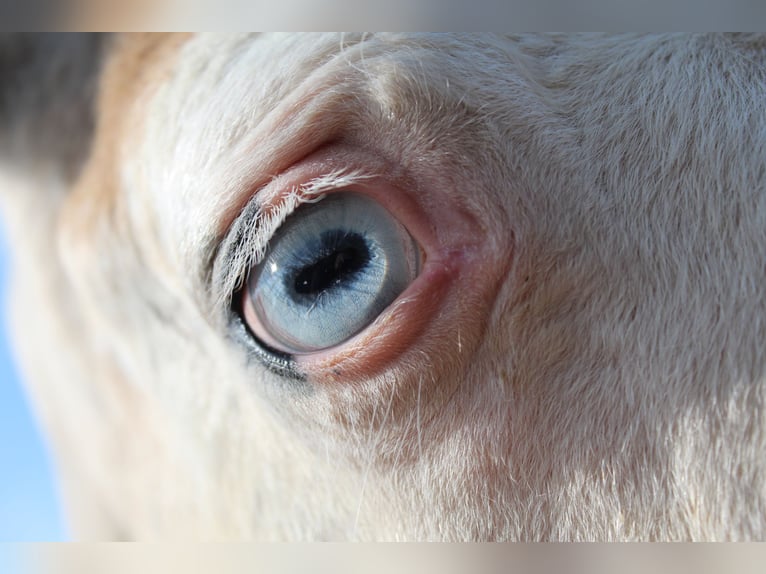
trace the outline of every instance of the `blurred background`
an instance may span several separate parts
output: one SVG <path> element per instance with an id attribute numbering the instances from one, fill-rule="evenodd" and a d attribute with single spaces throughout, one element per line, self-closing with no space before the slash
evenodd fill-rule
<path id="1" fill-rule="evenodd" d="M 433 30 L 584 30 L 616 31 L 621 30 L 751 30 L 761 28 L 766 7 L 762 0 L 694 0 L 584 0 L 578 3 L 567 0 L 482 0 L 475 2 L 460 0 L 391 0 L 387 2 L 364 2 L 354 5 L 344 0 L 283 0 L 279 2 L 260 0 L 136 0 L 129 2 L 117 0 L 0 0 L 0 13 L 4 15 L 7 29 L 138 30 L 243 30 L 256 24 L 259 29 L 294 30 L 326 29 Z"/>
<path id="2" fill-rule="evenodd" d="M 9 343 L 7 313 L 10 303 L 7 299 L 7 285 L 9 275 L 12 271 L 3 230 L 0 225 L 0 541 L 62 541 L 65 536 L 57 500 L 50 461 L 18 377 Z"/>

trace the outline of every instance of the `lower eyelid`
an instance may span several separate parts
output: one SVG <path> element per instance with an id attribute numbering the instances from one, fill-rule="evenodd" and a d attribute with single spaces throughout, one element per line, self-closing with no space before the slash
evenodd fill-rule
<path id="1" fill-rule="evenodd" d="M 480 235 L 471 236 L 466 242 L 427 251 L 425 264 L 416 280 L 370 325 L 362 332 L 337 348 L 311 355 L 294 357 L 298 369 L 313 384 L 328 385 L 347 384 L 352 381 L 368 379 L 383 374 L 399 364 L 432 369 L 452 354 L 471 353 L 485 332 L 487 318 L 503 278 L 507 277 L 512 260 L 510 243 L 499 250 L 489 241 L 474 242 Z"/>
<path id="2" fill-rule="evenodd" d="M 369 326 L 361 333 L 337 348 L 313 354 L 294 357 L 298 369 L 305 374 L 313 383 L 330 383 L 347 382 L 356 378 L 369 378 L 379 374 L 389 367 L 398 355 L 415 346 L 415 342 L 427 327 L 430 319 L 437 311 L 448 287 L 445 275 L 437 278 L 429 275 L 422 276 Z"/>

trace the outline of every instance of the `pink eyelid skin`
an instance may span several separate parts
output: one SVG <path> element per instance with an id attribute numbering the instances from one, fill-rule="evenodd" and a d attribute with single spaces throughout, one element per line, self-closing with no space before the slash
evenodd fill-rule
<path id="1" fill-rule="evenodd" d="M 335 383 L 374 376 L 392 365 L 399 356 L 414 346 L 430 329 L 445 330 L 455 321 L 463 322 L 467 333 L 471 332 L 471 324 L 481 320 L 482 310 L 460 304 L 462 290 L 469 289 L 473 300 L 488 300 L 496 289 L 497 255 L 479 219 L 441 189 L 450 183 L 437 176 L 430 178 L 421 174 L 416 178 L 393 169 L 379 155 L 341 144 L 326 146 L 292 166 L 258 192 L 263 198 L 264 209 L 275 208 L 298 187 L 319 177 L 340 171 L 370 174 L 363 181 L 325 192 L 353 191 L 367 196 L 386 208 L 408 231 L 422 250 L 420 273 L 411 285 L 367 327 L 343 343 L 321 351 L 293 355 L 298 369 L 313 383 Z M 266 344 L 278 350 L 279 346 L 266 335 L 254 312 L 246 287 L 241 300 L 243 316 L 250 329 Z"/>

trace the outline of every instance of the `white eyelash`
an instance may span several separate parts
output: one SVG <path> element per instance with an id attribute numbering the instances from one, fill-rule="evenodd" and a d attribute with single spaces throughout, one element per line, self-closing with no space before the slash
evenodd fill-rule
<path id="1" fill-rule="evenodd" d="M 227 269 L 214 270 L 214 288 L 218 294 L 215 302 L 218 309 L 226 309 L 230 307 L 233 294 L 242 288 L 252 267 L 259 264 L 264 256 L 269 242 L 286 218 L 304 203 L 315 203 L 321 201 L 329 191 L 351 186 L 374 176 L 358 170 L 350 171 L 338 170 L 313 179 L 306 183 L 295 187 L 283 195 L 277 203 L 268 205 L 268 213 L 261 206 L 251 222 L 237 220 L 232 227 L 232 233 L 236 233 L 241 226 L 246 226 L 244 231 L 240 233 L 239 238 L 228 238 L 232 243 L 227 245 L 225 240 L 221 255 L 227 264 Z"/>

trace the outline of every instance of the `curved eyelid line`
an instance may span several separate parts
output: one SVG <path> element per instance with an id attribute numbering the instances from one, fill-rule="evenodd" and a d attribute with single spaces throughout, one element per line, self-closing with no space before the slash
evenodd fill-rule
<path id="1" fill-rule="evenodd" d="M 278 176 L 252 197 L 230 227 L 221 242 L 213 261 L 210 287 L 217 316 L 221 317 L 227 314 L 232 302 L 232 296 L 241 289 L 251 268 L 262 260 L 270 240 L 288 216 L 303 203 L 315 203 L 322 200 L 328 192 L 349 187 L 357 183 L 374 178 L 374 175 L 358 170 L 339 169 L 313 178 L 306 182 L 281 189 L 284 179 Z"/>

